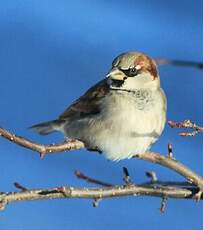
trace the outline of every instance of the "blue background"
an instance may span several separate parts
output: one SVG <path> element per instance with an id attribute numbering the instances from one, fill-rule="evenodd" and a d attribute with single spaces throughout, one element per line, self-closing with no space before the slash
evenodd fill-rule
<path id="1" fill-rule="evenodd" d="M 165 1 L 99 0 L 95 1 L 69 0 L 1 0 L 0 6 L 0 125 L 21 135 L 42 143 L 50 143 L 59 141 L 63 138 L 61 134 L 55 134 L 43 137 L 31 132 L 26 128 L 36 123 L 56 118 L 66 107 L 89 87 L 104 77 L 110 67 L 112 59 L 123 51 L 136 50 L 145 52 L 151 56 L 199 61 L 203 61 L 203 30 L 202 15 L 203 1 Z M 90 200 L 63 200 L 24 202 L 9 205 L 6 210 L 0 213 L 0 230 L 14 229 L 82 229 L 86 230 L 95 229 L 168 229 L 202 229 L 202 216 L 203 210 L 202 203 L 186 200 L 168 200 L 166 213 L 161 215 L 159 211 L 160 199 L 147 197 L 127 197 L 123 198 L 103 200 L 97 208 L 93 208 Z M 155 170 L 161 180 L 178 180 L 183 179 L 173 172 L 150 163 L 137 160 L 128 160 L 117 163 L 108 161 L 103 157 L 83 150 L 49 156 L 42 160 L 33 152 L 10 143 L 0 138 L 0 191 L 14 191 L 13 182 L 17 181 L 29 188 L 63 186 L 61 185 L 84 186 L 88 184 L 74 177 L 73 170 L 78 169 L 91 176 L 111 183 L 122 184 L 122 167 L 127 166 L 133 179 L 136 183 L 147 181 L 144 172 L 148 170 Z M 175 120 L 191 119 L 203 125 L 202 106 L 203 71 L 195 69 L 163 66 L 160 70 L 162 85 L 168 97 L 168 118 Z M 177 135 L 177 131 L 166 127 L 161 139 L 153 146 L 153 150 L 165 154 L 167 150 L 167 142 L 173 143 L 175 157 L 199 173 L 203 175 L 202 135 L 192 138 L 182 138 Z"/>

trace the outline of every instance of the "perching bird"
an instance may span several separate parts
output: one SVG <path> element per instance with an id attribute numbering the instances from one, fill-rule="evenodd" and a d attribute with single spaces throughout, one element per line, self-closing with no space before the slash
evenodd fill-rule
<path id="1" fill-rule="evenodd" d="M 113 160 L 119 160 L 129 158 L 136 154 L 140 154 L 149 150 L 151 146 L 160 136 L 164 128 L 166 120 L 166 110 L 167 104 L 165 95 L 160 85 L 160 80 L 155 61 L 143 53 L 133 52 L 128 52 L 120 55 L 113 60 L 112 67 L 106 78 L 102 80 L 92 87 L 82 96 L 71 105 L 60 115 L 58 119 L 35 125 L 31 127 L 37 131 L 40 135 L 46 135 L 55 131 L 60 131 L 64 134 L 66 138 L 75 139 L 85 142 L 86 149 L 98 151 L 104 153 L 107 158 Z"/>

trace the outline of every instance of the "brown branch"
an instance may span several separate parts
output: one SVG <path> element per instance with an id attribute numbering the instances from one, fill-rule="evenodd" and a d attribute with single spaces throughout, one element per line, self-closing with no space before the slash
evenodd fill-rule
<path id="1" fill-rule="evenodd" d="M 20 136 L 18 136 L 0 127 L 0 136 L 1 136 L 14 143 L 21 146 L 39 153 L 41 158 L 42 158 L 47 154 L 51 154 L 51 153 L 68 151 L 73 150 L 80 149 L 85 147 L 83 143 L 77 140 L 66 141 L 62 143 L 56 144 L 50 144 L 46 145 L 40 144 L 25 138 Z"/>
<path id="2" fill-rule="evenodd" d="M 0 136 L 1 136 L 17 144 L 37 152 L 44 155 L 50 154 L 58 152 L 67 151 L 75 149 L 79 149 L 84 148 L 84 144 L 81 142 L 77 140 L 66 142 L 59 144 L 44 145 L 36 143 L 24 138 L 11 133 L 8 131 L 2 128 L 0 128 Z M 152 162 L 163 166 L 175 171 L 184 177 L 190 182 L 196 185 L 201 188 L 203 188 L 203 178 L 182 164 L 174 159 L 167 156 L 162 155 L 158 153 L 150 152 L 145 152 L 147 153 L 137 154 L 133 157 L 140 159 Z"/>
<path id="3" fill-rule="evenodd" d="M 98 204 L 101 199 L 113 197 L 126 196 L 132 195 L 137 196 L 155 196 L 159 197 L 192 199 L 196 197 L 198 200 L 203 198 L 202 194 L 203 182 L 203 178 L 173 158 L 171 154 L 165 156 L 158 153 L 151 152 L 147 152 L 142 154 L 137 154 L 133 157 L 152 162 L 163 166 L 175 171 L 187 179 L 188 183 L 186 185 L 176 182 L 165 184 L 155 180 L 144 184 L 138 185 L 131 183 L 119 186 L 111 186 L 111 184 L 105 183 L 88 177 L 81 173 L 75 173 L 81 178 L 87 181 L 102 185 L 102 188 L 77 188 L 67 187 L 47 189 L 39 189 L 29 190 L 18 183 L 14 184 L 22 191 L 18 192 L 0 193 L 0 206 L 2 209 L 9 203 L 17 201 L 46 199 L 67 198 L 89 198 L 94 200 Z M 76 140 L 59 144 L 45 145 L 39 144 L 19 136 L 13 134 L 2 128 L 0 128 L 0 136 L 1 136 L 15 143 L 44 155 L 48 154 L 76 149 L 84 148 L 84 144 L 81 142 Z M 126 170 L 124 170 L 126 178 L 130 176 Z"/>
<path id="4" fill-rule="evenodd" d="M 157 176 L 155 172 L 151 171 L 152 172 L 147 171 L 146 174 L 147 177 L 151 179 L 149 180 L 151 181 L 139 184 L 139 186 L 156 185 L 161 186 L 161 185 L 165 186 L 169 186 L 183 188 L 194 187 L 194 185 L 186 181 L 161 181 L 157 179 Z M 86 175 L 82 172 L 78 170 L 77 169 L 74 173 L 76 177 L 85 181 L 88 183 L 91 183 L 97 185 L 101 185 L 104 187 L 112 187 L 115 185 L 96 179 Z M 130 183 L 133 184 L 135 183 Z"/>
<path id="5" fill-rule="evenodd" d="M 184 60 L 173 60 L 161 58 L 157 59 L 155 59 L 156 63 L 159 65 L 172 65 L 177 66 L 188 67 L 192 67 L 196 68 L 203 69 L 203 62 L 186 61 Z"/>
<path id="6" fill-rule="evenodd" d="M 90 177 L 86 175 L 78 170 L 74 170 L 76 171 L 74 173 L 77 178 L 84 180 L 89 183 L 94 183 L 92 184 L 100 185 L 106 187 L 111 187 L 114 185 L 104 182 L 101 181 Z"/>
<path id="7" fill-rule="evenodd" d="M 16 188 L 21 190 L 22 191 L 26 191 L 29 190 L 22 185 L 17 182 L 15 182 L 14 185 Z"/>
<path id="8" fill-rule="evenodd" d="M 66 187 L 62 187 L 46 189 L 37 189 L 23 190 L 19 192 L 0 193 L 0 209 L 3 210 L 7 204 L 20 201 L 37 200 L 53 199 L 66 198 L 80 198 L 98 200 L 109 198 L 125 196 L 148 196 L 173 198 L 184 199 L 194 199 L 194 194 L 198 193 L 198 188 L 194 186 L 182 187 L 182 188 L 175 186 L 171 186 L 173 185 L 167 186 L 163 185 L 164 183 L 160 185 L 152 183 L 153 184 L 148 184 L 138 185 L 132 184 L 128 186 L 126 185 L 108 187 L 96 188 L 82 188 Z M 203 199 L 203 195 L 199 198 Z"/>
<path id="9" fill-rule="evenodd" d="M 161 181 L 157 179 L 157 176 L 155 172 L 151 171 L 152 172 L 147 171 L 146 174 L 147 177 L 151 179 L 150 180 L 149 182 L 142 183 L 138 185 L 141 186 L 145 186 L 152 185 L 157 186 L 155 185 L 162 186 L 166 186 L 183 188 L 194 187 L 192 188 L 196 187 L 192 184 L 186 181 Z M 115 185 L 96 179 L 86 175 L 78 170 L 76 170 L 77 174 L 73 173 L 75 174 L 77 178 L 81 179 L 89 183 L 91 183 L 97 185 L 101 185 L 104 187 L 112 187 Z M 136 183 L 131 183 L 132 185 Z M 78 176 L 79 174 L 79 178 Z"/>
<path id="10" fill-rule="evenodd" d="M 180 122 L 168 121 L 168 123 L 171 128 L 180 128 L 191 129 L 194 131 L 188 132 L 183 132 L 179 133 L 179 135 L 184 137 L 189 136 L 194 136 L 198 134 L 203 132 L 203 127 L 199 126 L 193 122 L 189 120 L 184 120 L 186 121 Z"/>
<path id="11" fill-rule="evenodd" d="M 203 187 L 203 178 L 184 165 L 176 160 L 172 158 L 167 157 L 158 153 L 150 152 L 145 152 L 147 153 L 140 154 L 136 154 L 135 157 L 143 160 L 150 161 L 150 162 L 158 164 L 177 172 L 179 174 L 186 178 L 188 182 L 192 183 L 196 185 L 200 188 L 202 189 Z"/>

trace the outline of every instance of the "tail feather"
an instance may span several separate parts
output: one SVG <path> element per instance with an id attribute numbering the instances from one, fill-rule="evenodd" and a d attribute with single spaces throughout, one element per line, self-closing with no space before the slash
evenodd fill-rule
<path id="1" fill-rule="evenodd" d="M 57 120 L 53 120 L 51 121 L 45 122 L 34 125 L 29 128 L 30 129 L 31 129 L 37 132 L 41 135 L 47 135 L 53 132 L 60 130 L 61 126 L 64 122 L 65 121 Z"/>

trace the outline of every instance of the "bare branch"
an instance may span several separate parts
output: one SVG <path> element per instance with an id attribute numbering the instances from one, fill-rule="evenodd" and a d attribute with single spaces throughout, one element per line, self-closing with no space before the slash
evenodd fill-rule
<path id="1" fill-rule="evenodd" d="M 198 193 L 198 188 L 194 186 L 187 186 L 179 187 L 170 185 L 164 186 L 164 182 L 161 184 L 148 184 L 138 185 L 132 184 L 128 186 L 126 185 L 108 187 L 96 188 L 83 188 L 65 187 L 61 187 L 46 189 L 34 189 L 17 192 L 0 193 L 0 209 L 3 210 L 7 204 L 14 202 L 20 201 L 37 200 L 53 199 L 66 198 L 83 198 L 88 199 L 99 200 L 107 198 L 119 197 L 124 196 L 150 196 L 159 197 L 163 198 L 163 197 L 183 199 L 194 199 L 194 194 Z M 200 198 L 203 199 L 202 195 Z"/>
<path id="2" fill-rule="evenodd" d="M 66 141 L 62 143 L 56 144 L 51 144 L 45 145 L 37 143 L 20 136 L 18 136 L 0 127 L 0 135 L 8 140 L 17 144 L 28 149 L 30 149 L 39 153 L 41 158 L 42 158 L 47 154 L 51 154 L 51 153 L 68 151 L 73 150 L 80 149 L 85 147 L 83 143 L 77 140 Z"/>
<path id="3" fill-rule="evenodd" d="M 194 136 L 198 134 L 203 132 L 203 127 L 197 125 L 193 122 L 189 120 L 184 120 L 186 121 L 180 122 L 168 121 L 169 126 L 172 128 L 178 128 L 193 129 L 193 131 L 189 132 L 183 132 L 179 133 L 179 135 L 184 137 L 189 136 Z"/>
<path id="4" fill-rule="evenodd" d="M 173 158 L 166 154 L 166 156 L 152 152 L 145 152 L 147 153 L 137 154 L 133 157 L 161 165 L 175 171 L 187 179 L 189 183 L 183 182 L 180 183 L 176 182 L 166 182 L 164 183 L 156 180 L 143 184 L 137 185 L 131 182 L 124 185 L 114 186 L 110 184 L 96 180 L 85 175 L 78 171 L 76 172 L 76 176 L 89 182 L 104 186 L 101 188 L 84 188 L 62 187 L 47 189 L 36 189 L 30 190 L 16 182 L 14 185 L 22 191 L 18 192 L 0 193 L 0 209 L 2 209 L 9 203 L 17 201 L 64 198 L 87 198 L 95 200 L 93 203 L 96 207 L 101 199 L 115 197 L 134 195 L 132 196 L 154 196 L 164 198 L 173 198 L 202 199 L 203 178 Z M 0 127 L 0 135 L 5 138 L 15 143 L 44 155 L 56 152 L 66 151 L 76 149 L 84 148 L 86 146 L 81 142 L 76 140 L 63 143 L 60 144 L 44 145 L 36 143 L 22 137 L 17 136 Z M 124 169 L 125 177 L 129 177 L 128 169 Z"/>
<path id="5" fill-rule="evenodd" d="M 129 185 L 133 184 L 131 179 L 129 173 L 128 169 L 125 167 L 123 167 L 123 173 L 124 175 L 123 180 L 125 184 L 125 185 Z"/>
<path id="6" fill-rule="evenodd" d="M 188 67 L 192 67 L 196 68 L 203 69 L 203 62 L 186 61 L 184 60 L 173 60 L 161 58 L 157 59 L 155 59 L 156 63 L 159 65 L 172 65 L 177 66 Z"/>
<path id="7" fill-rule="evenodd" d="M 77 169 L 74 173 L 77 178 L 82 179 L 89 183 L 94 183 L 92 184 L 100 185 L 106 187 L 111 187 L 114 185 L 104 182 L 101 181 L 90 177 L 86 175 L 78 170 Z"/>
<path id="8" fill-rule="evenodd" d="M 172 159 L 173 157 L 173 151 L 172 144 L 170 143 L 168 143 L 168 157 Z"/>
<path id="9" fill-rule="evenodd" d="M 44 145 L 36 143 L 22 137 L 13 134 L 2 128 L 0 128 L 0 136 L 1 136 L 17 144 L 37 152 L 44 155 L 58 152 L 67 151 L 75 149 L 79 149 L 84 148 L 85 145 L 81 142 L 76 140 L 63 143 L 60 144 Z M 175 171 L 184 177 L 190 182 L 196 185 L 202 189 L 203 187 L 203 178 L 179 162 L 166 156 L 162 155 L 158 153 L 150 152 L 145 152 L 147 153 L 137 154 L 133 157 L 140 159 L 152 162 L 163 166 Z"/>
<path id="10" fill-rule="evenodd" d="M 188 182 L 192 183 L 196 185 L 200 188 L 203 188 L 203 178 L 184 165 L 173 158 L 173 159 L 166 157 L 165 156 L 158 153 L 150 152 L 145 152 L 147 153 L 137 154 L 134 156 L 137 158 L 161 165 L 170 169 L 177 172 L 179 174 L 186 178 Z"/>
<path id="11" fill-rule="evenodd" d="M 21 190 L 22 191 L 26 191 L 29 190 L 22 185 L 17 182 L 15 182 L 14 185 L 16 188 Z"/>

